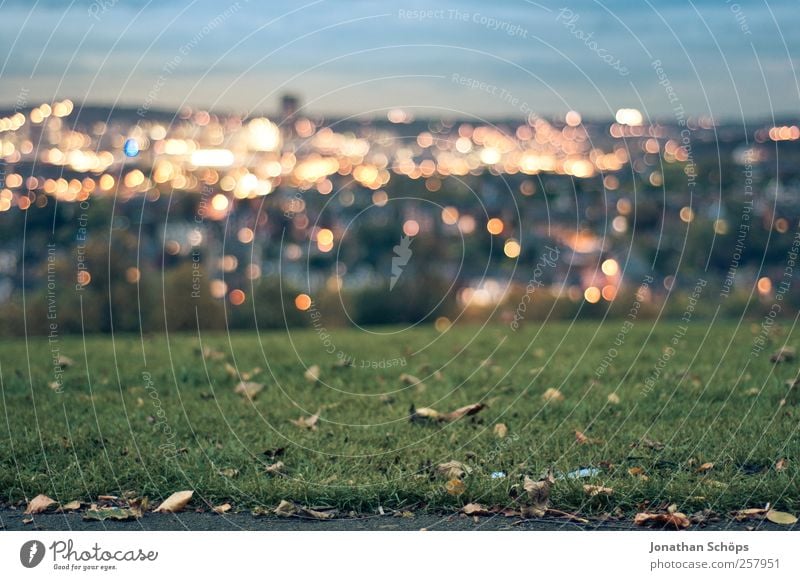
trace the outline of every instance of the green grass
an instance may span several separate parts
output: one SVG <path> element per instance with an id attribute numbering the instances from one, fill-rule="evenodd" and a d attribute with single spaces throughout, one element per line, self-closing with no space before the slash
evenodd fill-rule
<path id="1" fill-rule="evenodd" d="M 0 401 L 0 500 L 14 502 L 43 493 L 63 502 L 131 491 L 156 501 L 180 489 L 195 489 L 194 505 L 230 501 L 238 510 L 275 505 L 282 499 L 367 514 L 378 508 L 452 510 L 470 501 L 507 506 L 523 475 L 539 478 L 548 468 L 560 474 L 591 465 L 602 469 L 594 478 L 557 481 L 551 495 L 553 508 L 595 515 L 618 507 L 629 514 L 644 502 L 675 502 L 685 513 L 707 508 L 720 512 L 767 503 L 791 512 L 800 511 L 798 421 L 800 417 L 796 392 L 787 397 L 786 381 L 797 373 L 797 363 L 769 363 L 769 352 L 783 344 L 800 345 L 787 328 L 776 328 L 760 357 L 750 355 L 757 329 L 749 324 L 692 322 L 648 395 L 642 388 L 679 329 L 677 324 L 641 321 L 615 346 L 622 321 L 596 323 L 531 325 L 514 333 L 504 326 L 455 328 L 441 336 L 431 327 L 374 336 L 352 330 L 333 330 L 327 345 L 314 330 L 285 333 L 202 334 L 203 345 L 224 352 L 224 360 L 199 357 L 197 336 L 108 337 L 66 338 L 57 343 L 61 353 L 76 361 L 66 372 L 62 394 L 52 390 L 51 345 L 41 339 L 0 342 L 2 397 Z M 418 424 L 407 419 L 411 404 L 446 412 L 477 401 L 489 404 L 481 413 L 452 423 Z M 449 495 L 431 467 L 453 459 L 471 466 L 462 496 Z M 266 385 L 253 403 L 232 391 L 238 380 L 229 374 L 225 361 L 245 372 L 262 369 L 253 379 Z M 612 497 L 588 498 L 581 488 L 585 482 L 614 488 Z M 290 421 L 322 410 L 316 431 L 302 429 Z M 401 358 L 407 364 L 384 369 L 361 368 L 362 362 Z M 332 347 L 356 358 L 354 368 L 335 367 L 336 355 L 324 352 Z M 303 363 L 320 365 L 323 384 L 313 384 L 304 378 Z M 267 475 L 263 467 L 279 459 L 286 463 L 286 477 Z M 541 394 L 551 386 L 563 392 L 564 401 L 544 404 Z M 404 372 L 426 379 L 424 391 L 399 381 Z M 607 372 L 598 377 L 595 372 L 612 347 L 618 352 Z M 630 446 L 642 438 L 660 441 L 664 449 Z M 509 427 L 508 437 L 498 440 L 492 429 L 500 421 Z M 577 445 L 574 431 L 583 431 L 594 443 Z M 628 474 L 631 467 L 642 467 L 648 480 Z M 284 455 L 272 460 L 264 451 L 285 448 Z M 714 468 L 702 475 L 696 467 L 712 461 Z M 620 404 L 607 404 L 607 396 L 616 390 Z M 773 469 L 780 458 L 790 459 L 784 470 Z M 150 372 L 153 388 L 146 388 L 144 372 Z M 506 478 L 490 477 L 501 470 Z"/>

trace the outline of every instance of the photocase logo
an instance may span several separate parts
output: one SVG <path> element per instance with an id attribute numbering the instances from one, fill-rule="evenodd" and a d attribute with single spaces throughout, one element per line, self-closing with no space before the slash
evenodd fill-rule
<path id="1" fill-rule="evenodd" d="M 392 257 L 391 268 L 390 291 L 392 290 L 402 274 L 404 268 L 408 263 L 413 253 L 410 248 L 412 240 L 411 236 L 403 236 L 401 239 L 399 244 L 393 247 L 394 256 Z"/>
<path id="2" fill-rule="evenodd" d="M 43 543 L 37 540 L 30 540 L 23 544 L 20 550 L 20 560 L 23 566 L 27 568 L 33 568 L 40 564 L 45 555 L 45 547 Z"/>

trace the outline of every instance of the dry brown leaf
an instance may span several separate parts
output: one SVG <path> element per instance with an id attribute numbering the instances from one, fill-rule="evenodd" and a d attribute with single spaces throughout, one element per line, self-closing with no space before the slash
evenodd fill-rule
<path id="1" fill-rule="evenodd" d="M 189 502 L 193 495 L 193 491 L 189 490 L 176 492 L 174 493 L 161 503 L 159 507 L 154 510 L 155 512 L 168 513 L 176 513 L 182 511 Z"/>
<path id="2" fill-rule="evenodd" d="M 620 404 L 621 400 L 619 396 L 615 393 L 612 393 L 608 395 L 607 400 L 609 404 L 615 405 Z"/>
<path id="3" fill-rule="evenodd" d="M 587 437 L 584 433 L 578 430 L 575 430 L 575 438 L 577 443 L 583 445 L 599 444 L 603 442 L 600 440 Z"/>
<path id="4" fill-rule="evenodd" d="M 697 468 L 696 472 L 700 473 L 704 473 L 709 471 L 714 468 L 714 463 L 712 462 L 706 462 L 701 465 Z"/>
<path id="5" fill-rule="evenodd" d="M 413 422 L 432 420 L 443 422 L 452 422 L 460 419 L 466 416 L 470 416 L 475 414 L 487 407 L 483 402 L 464 406 L 449 413 L 441 413 L 431 408 L 416 408 L 412 405 L 410 409 L 410 421 Z"/>
<path id="6" fill-rule="evenodd" d="M 261 373 L 262 371 L 261 367 L 257 367 L 248 372 L 242 373 L 242 380 L 246 381 L 250 381 L 253 377 Z"/>
<path id="7" fill-rule="evenodd" d="M 775 465 L 775 470 L 778 471 L 784 471 L 788 463 L 788 459 L 784 458 L 783 458 L 779 460 L 778 460 Z"/>
<path id="8" fill-rule="evenodd" d="M 438 474 L 449 480 L 459 479 L 472 472 L 471 468 L 465 464 L 457 461 L 451 461 L 437 465 L 436 470 Z"/>
<path id="9" fill-rule="evenodd" d="M 506 437 L 508 433 L 508 427 L 503 423 L 499 423 L 494 426 L 493 432 L 496 437 L 502 439 Z"/>
<path id="10" fill-rule="evenodd" d="M 478 403 L 474 404 L 468 405 L 459 408 L 449 413 L 440 416 L 439 420 L 447 422 L 452 422 L 461 419 L 462 417 L 474 415 L 484 409 L 486 405 L 482 403 Z"/>
<path id="11" fill-rule="evenodd" d="M 776 524 L 783 525 L 793 525 L 798 522 L 798 518 L 791 514 L 774 510 L 769 510 L 766 515 L 766 518 L 770 521 Z"/>
<path id="12" fill-rule="evenodd" d="M 470 503 L 463 507 L 460 511 L 465 514 L 469 516 L 488 516 L 492 513 L 479 503 Z"/>
<path id="13" fill-rule="evenodd" d="M 295 515 L 298 513 L 298 509 L 293 502 L 285 500 L 281 500 L 280 504 L 275 508 L 274 512 L 276 516 L 283 517 L 290 517 Z"/>
<path id="14" fill-rule="evenodd" d="M 580 444 L 589 444 L 591 441 L 584 433 L 578 430 L 575 430 L 575 438 L 577 443 Z"/>
<path id="15" fill-rule="evenodd" d="M 456 479 L 452 479 L 445 484 L 445 489 L 447 493 L 451 495 L 458 496 L 464 493 L 466 489 L 465 485 L 462 480 Z"/>
<path id="16" fill-rule="evenodd" d="M 659 514 L 641 513 L 636 514 L 633 524 L 641 526 L 650 525 L 658 527 L 676 529 L 683 529 L 689 527 L 691 522 L 685 514 L 678 512 L 664 513 Z"/>
<path id="17" fill-rule="evenodd" d="M 320 411 L 316 411 L 318 412 L 313 415 L 299 418 L 291 421 L 294 424 L 299 427 L 311 430 L 317 430 L 317 423 L 320 417 L 319 416 Z"/>
<path id="18" fill-rule="evenodd" d="M 647 481 L 649 478 L 645 473 L 644 468 L 636 466 L 638 467 L 632 467 L 628 469 L 628 473 L 632 476 L 639 477 L 643 480 Z"/>
<path id="19" fill-rule="evenodd" d="M 28 504 L 25 513 L 27 515 L 37 514 L 43 512 L 57 502 L 46 495 L 40 494 L 33 498 Z"/>
<path id="20" fill-rule="evenodd" d="M 238 372 L 236 368 L 234 366 L 227 362 L 225 362 L 224 367 L 229 376 L 234 377 L 234 378 L 238 376 Z"/>
<path id="21" fill-rule="evenodd" d="M 304 377 L 308 382 L 315 383 L 319 381 L 320 373 L 320 367 L 316 364 L 309 367 L 304 373 Z"/>
<path id="22" fill-rule="evenodd" d="M 658 441 L 647 438 L 642 438 L 641 440 L 633 443 L 631 445 L 632 448 L 643 446 L 657 451 L 663 450 L 665 446 L 664 444 Z"/>
<path id="23" fill-rule="evenodd" d="M 213 360 L 221 360 L 225 358 L 225 354 L 222 352 L 214 349 L 208 346 L 204 346 L 202 350 L 202 354 L 203 358 Z"/>
<path id="24" fill-rule="evenodd" d="M 591 497 L 599 495 L 606 495 L 608 496 L 613 494 L 613 488 L 605 487 L 596 485 L 584 484 L 583 487 L 585 493 Z"/>
<path id="25" fill-rule="evenodd" d="M 61 506 L 58 511 L 74 511 L 80 509 L 82 502 L 75 500 Z"/>
<path id="26" fill-rule="evenodd" d="M 302 506 L 298 509 L 301 516 L 307 517 L 320 520 L 324 520 L 331 519 L 335 517 L 335 511 L 320 511 L 309 508 L 303 507 Z"/>
<path id="27" fill-rule="evenodd" d="M 285 465 L 283 461 L 279 461 L 266 467 L 265 471 L 270 474 L 275 475 L 281 474 L 285 469 Z"/>
<path id="28" fill-rule="evenodd" d="M 555 480 L 552 474 L 548 472 L 546 477 L 538 481 L 534 481 L 526 475 L 524 479 L 523 488 L 527 495 L 531 505 L 522 507 L 524 517 L 542 517 L 545 513 L 549 505 L 549 499 L 550 491 Z"/>
<path id="29" fill-rule="evenodd" d="M 75 364 L 73 360 L 70 358 L 64 355 L 59 355 L 57 360 L 57 364 L 65 369 Z"/>
<path id="30" fill-rule="evenodd" d="M 774 363 L 790 362 L 795 359 L 796 355 L 796 350 L 792 347 L 787 347 L 785 346 L 780 348 L 770 356 L 770 361 Z"/>
<path id="31" fill-rule="evenodd" d="M 115 501 L 119 499 L 118 496 L 105 494 L 102 494 L 97 496 L 97 500 L 100 501 Z"/>
<path id="32" fill-rule="evenodd" d="M 564 400 L 564 396 L 560 390 L 553 388 L 548 388 L 542 395 L 542 399 L 547 402 L 560 402 Z"/>
<path id="33" fill-rule="evenodd" d="M 228 512 L 232 508 L 231 504 L 227 503 L 224 503 L 224 504 L 212 507 L 212 511 L 217 514 L 224 514 Z"/>
<path id="34" fill-rule="evenodd" d="M 247 399 L 252 400 L 264 389 L 264 385 L 260 383 L 245 381 L 240 381 L 236 386 L 234 390 L 235 393 L 240 394 L 247 398 Z"/>
<path id="35" fill-rule="evenodd" d="M 423 382 L 417 377 L 410 374 L 402 373 L 399 378 L 400 382 L 406 385 L 410 386 L 414 386 L 418 385 Z"/>
<path id="36" fill-rule="evenodd" d="M 58 381 L 54 381 L 48 384 L 49 388 L 54 391 L 58 391 L 61 387 L 61 383 Z"/>

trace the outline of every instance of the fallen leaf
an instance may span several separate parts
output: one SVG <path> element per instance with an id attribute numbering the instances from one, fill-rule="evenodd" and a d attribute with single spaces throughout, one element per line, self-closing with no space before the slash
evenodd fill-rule
<path id="1" fill-rule="evenodd" d="M 76 501 L 69 502 L 61 506 L 58 511 L 74 511 L 80 509 L 82 502 L 75 500 Z"/>
<path id="2" fill-rule="evenodd" d="M 227 503 L 224 503 L 224 504 L 213 507 L 212 510 L 214 513 L 221 514 L 227 513 L 232 508 L 231 504 Z"/>
<path id="3" fill-rule="evenodd" d="M 262 371 L 261 367 L 257 367 L 248 372 L 242 373 L 242 380 L 246 381 L 250 381 L 253 377 L 261 373 Z"/>
<path id="4" fill-rule="evenodd" d="M 776 524 L 783 525 L 793 525 L 798 522 L 798 518 L 791 514 L 774 510 L 769 510 L 766 515 L 766 518 L 770 521 Z"/>
<path id="5" fill-rule="evenodd" d="M 796 355 L 796 350 L 792 347 L 788 347 L 784 346 L 779 349 L 770 356 L 770 361 L 774 363 L 790 362 L 795 359 Z"/>
<path id="6" fill-rule="evenodd" d="M 632 448 L 643 446 L 654 450 L 659 451 L 664 449 L 665 445 L 659 441 L 646 438 L 642 438 L 641 440 L 633 443 L 631 445 Z"/>
<path id="7" fill-rule="evenodd" d="M 176 513 L 182 511 L 189 502 L 193 495 L 193 491 L 189 490 L 183 491 L 175 492 L 162 502 L 160 506 L 154 510 L 155 512 L 168 513 Z"/>
<path id="8" fill-rule="evenodd" d="M 226 362 L 224 366 L 225 369 L 229 376 L 233 377 L 237 377 L 238 376 L 238 372 L 236 368 L 232 365 L 230 363 Z"/>
<path id="9" fill-rule="evenodd" d="M 613 494 L 613 488 L 610 488 L 596 485 L 584 484 L 583 487 L 585 493 L 591 497 L 599 495 L 604 495 L 609 496 Z"/>
<path id="10" fill-rule="evenodd" d="M 612 393 L 608 395 L 607 400 L 609 404 L 616 405 L 620 403 L 621 401 L 620 397 L 615 393 Z"/>
<path id="11" fill-rule="evenodd" d="M 788 459 L 784 458 L 783 458 L 779 460 L 778 460 L 775 465 L 775 470 L 778 471 L 784 471 L 788 463 Z"/>
<path id="12" fill-rule="evenodd" d="M 696 472 L 700 473 L 704 473 L 709 471 L 714 468 L 714 463 L 712 462 L 706 462 L 701 465 L 697 468 Z"/>
<path id="13" fill-rule="evenodd" d="M 410 386 L 414 386 L 418 385 L 423 382 L 415 376 L 408 374 L 404 373 L 399 376 L 400 382 L 406 385 Z"/>
<path id="14" fill-rule="evenodd" d="M 299 418 L 291 421 L 294 424 L 299 427 L 304 428 L 311 430 L 317 430 L 317 423 L 319 419 L 319 411 L 313 415 Z"/>
<path id="15" fill-rule="evenodd" d="M 308 508 L 300 506 L 299 510 L 301 516 L 320 520 L 324 520 L 331 519 L 335 517 L 335 511 L 321 511 Z"/>
<path id="16" fill-rule="evenodd" d="M 319 381 L 320 373 L 320 367 L 316 364 L 311 366 L 306 370 L 304 374 L 304 378 L 311 383 L 315 383 Z"/>
<path id="17" fill-rule="evenodd" d="M 238 477 L 239 473 L 239 469 L 232 468 L 228 467 L 230 468 L 225 468 L 221 470 L 218 472 L 221 476 L 229 478 L 233 478 Z"/>
<path id="18" fill-rule="evenodd" d="M 486 405 L 481 403 L 474 404 L 468 405 L 459 408 L 449 413 L 442 415 L 439 420 L 447 422 L 453 422 L 465 416 L 470 416 L 476 414 L 486 407 Z"/>
<path id="19" fill-rule="evenodd" d="M 574 522 L 584 524 L 588 524 L 590 521 L 577 515 L 562 511 L 549 508 L 545 512 L 546 515 L 550 515 L 564 518 Z"/>
<path id="20" fill-rule="evenodd" d="M 265 472 L 273 475 L 277 475 L 282 473 L 285 468 L 284 462 L 279 461 L 270 465 L 265 468 Z"/>
<path id="21" fill-rule="evenodd" d="M 276 516 L 283 517 L 290 517 L 296 515 L 298 512 L 298 510 L 294 503 L 286 500 L 281 500 L 280 504 L 275 508 L 274 512 Z"/>
<path id="22" fill-rule="evenodd" d="M 60 388 L 61 390 L 61 383 L 58 381 L 54 381 L 50 383 L 49 384 L 49 388 L 54 391 L 59 391 Z"/>
<path id="23" fill-rule="evenodd" d="M 542 399 L 547 402 L 560 402 L 564 400 L 564 397 L 560 390 L 553 388 L 548 388 L 542 395 Z"/>
<path id="24" fill-rule="evenodd" d="M 204 346 L 202 350 L 202 354 L 203 358 L 213 360 L 222 360 L 225 356 L 223 352 L 214 349 L 208 346 Z"/>
<path id="25" fill-rule="evenodd" d="M 458 496 L 464 493 L 466 489 L 465 484 L 459 479 L 452 479 L 445 484 L 445 489 L 447 493 L 451 495 Z"/>
<path id="26" fill-rule="evenodd" d="M 628 469 L 628 473 L 632 476 L 639 477 L 646 482 L 649 478 L 645 473 L 644 469 L 641 467 L 632 467 Z"/>
<path id="27" fill-rule="evenodd" d="M 28 503 L 25 515 L 37 514 L 43 512 L 57 502 L 46 495 L 40 494 L 35 497 Z"/>
<path id="28" fill-rule="evenodd" d="M 293 502 L 285 500 L 281 500 L 280 504 L 275 508 L 274 513 L 280 517 L 290 517 L 299 516 L 322 520 L 330 519 L 335 516 L 335 511 L 320 511 L 297 505 Z"/>
<path id="29" fill-rule="evenodd" d="M 600 440 L 587 437 L 584 433 L 578 430 L 575 430 L 575 438 L 577 443 L 583 445 L 597 444 L 602 443 Z"/>
<path id="30" fill-rule="evenodd" d="M 479 503 L 470 503 L 461 508 L 460 512 L 470 516 L 487 516 L 492 513 Z"/>
<path id="31" fill-rule="evenodd" d="M 105 494 L 103 495 L 98 495 L 97 497 L 98 501 L 115 501 L 119 499 L 118 496 L 117 496 Z"/>
<path id="32" fill-rule="evenodd" d="M 449 480 L 459 479 L 472 472 L 471 468 L 465 464 L 457 461 L 451 461 L 437 465 L 436 470 L 438 474 Z"/>
<path id="33" fill-rule="evenodd" d="M 523 488 L 527 494 L 530 505 L 523 507 L 523 516 L 528 517 L 533 516 L 538 517 L 542 517 L 548 508 L 550 491 L 555 480 L 552 474 L 549 472 L 543 479 L 536 481 L 533 480 L 526 475 L 524 479 Z"/>
<path id="34" fill-rule="evenodd" d="M 740 521 L 752 518 L 761 517 L 765 516 L 770 509 L 764 508 L 746 508 L 748 509 L 739 510 L 733 513 L 733 518 L 738 521 Z"/>
<path id="35" fill-rule="evenodd" d="M 508 432 L 507 426 L 503 423 L 499 423 L 494 426 L 493 432 L 496 437 L 502 439 L 506 437 Z"/>
<path id="36" fill-rule="evenodd" d="M 410 410 L 410 421 L 413 422 L 429 420 L 438 420 L 440 416 L 440 413 L 434 409 L 425 407 L 421 408 L 415 408 L 413 403 Z"/>
<path id="37" fill-rule="evenodd" d="M 140 511 L 135 509 L 114 507 L 107 507 L 109 508 L 90 509 L 85 512 L 82 517 L 83 520 L 92 521 L 104 521 L 110 519 L 118 521 L 125 521 L 138 519 L 142 515 Z"/>
<path id="38" fill-rule="evenodd" d="M 466 416 L 470 416 L 475 414 L 486 408 L 486 404 L 478 403 L 467 405 L 449 413 L 441 413 L 431 408 L 417 408 L 412 404 L 409 413 L 410 422 L 416 422 L 432 420 L 443 422 L 453 422 Z"/>
<path id="39" fill-rule="evenodd" d="M 57 360 L 57 364 L 65 369 L 75 364 L 73 360 L 70 358 L 64 355 L 59 355 Z"/>
<path id="40" fill-rule="evenodd" d="M 247 398 L 247 399 L 252 400 L 264 389 L 264 385 L 260 383 L 245 381 L 240 381 L 234 389 L 234 393 L 240 394 Z"/>
<path id="41" fill-rule="evenodd" d="M 663 513 L 659 514 L 641 513 L 636 514 L 633 524 L 641 526 L 650 525 L 664 528 L 681 529 L 689 527 L 691 522 L 685 514 L 677 512 L 671 513 Z"/>

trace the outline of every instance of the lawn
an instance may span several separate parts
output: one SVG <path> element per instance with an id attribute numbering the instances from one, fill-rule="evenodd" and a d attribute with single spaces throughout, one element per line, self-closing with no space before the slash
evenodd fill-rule
<path id="1" fill-rule="evenodd" d="M 674 503 L 687 514 L 708 508 L 719 513 L 767 504 L 794 513 L 800 512 L 797 391 L 786 384 L 797 375 L 797 362 L 770 363 L 770 354 L 783 345 L 800 346 L 788 325 L 773 328 L 764 351 L 753 350 L 762 328 L 756 323 L 695 321 L 687 326 L 638 320 L 633 327 L 614 320 L 600 322 L 530 324 L 514 332 L 507 326 L 464 326 L 440 333 L 433 328 L 327 331 L 330 336 L 311 331 L 155 336 L 65 337 L 51 344 L 42 338 L 1 342 L 0 457 L 0 502 L 18 502 L 42 493 L 60 502 L 96 500 L 100 494 L 149 496 L 154 503 L 178 490 L 194 489 L 193 508 L 230 502 L 236 510 L 271 508 L 285 498 L 306 506 L 333 506 L 342 512 L 375 513 L 376 509 L 452 512 L 469 502 L 512 507 L 525 475 L 537 480 L 551 469 L 555 479 L 550 496 L 552 508 L 592 516 L 612 512 L 632 514 L 645 505 Z M 457 420 L 410 419 L 410 408 L 432 408 L 444 414 L 477 402 L 487 407 Z M 55 385 L 52 347 L 74 361 Z M 242 378 L 264 387 L 251 399 L 234 389 Z M 588 496 L 584 484 L 610 487 L 614 493 Z M 463 463 L 453 473 L 438 473 L 435 466 L 451 461 Z M 340 355 L 353 358 L 352 366 L 341 364 Z"/>

